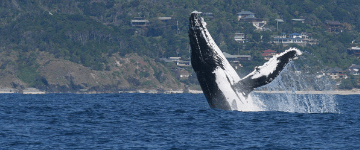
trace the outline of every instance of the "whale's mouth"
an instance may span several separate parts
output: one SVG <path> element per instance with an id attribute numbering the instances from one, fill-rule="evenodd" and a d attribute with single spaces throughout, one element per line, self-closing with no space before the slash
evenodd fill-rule
<path id="1" fill-rule="evenodd" d="M 190 21 L 190 25 L 189 29 L 190 27 L 189 31 L 195 31 L 203 29 L 206 27 L 206 23 L 200 15 L 202 13 L 198 13 L 198 12 L 196 13 L 192 13 L 189 20 Z"/>
<path id="2" fill-rule="evenodd" d="M 194 10 L 191 14 L 190 19 L 190 27 L 194 30 L 198 29 L 201 25 L 202 18 L 200 16 L 201 12 L 195 11 Z"/>

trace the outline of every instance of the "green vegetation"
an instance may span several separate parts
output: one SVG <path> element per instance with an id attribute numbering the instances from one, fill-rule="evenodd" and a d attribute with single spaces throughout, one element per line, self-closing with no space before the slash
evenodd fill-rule
<path id="1" fill-rule="evenodd" d="M 148 80 L 144 82 L 143 81 L 142 86 L 144 86 L 154 88 L 156 88 L 156 85 L 152 82 L 154 81 Z"/>
<path id="2" fill-rule="evenodd" d="M 47 84 L 43 77 L 41 77 L 39 73 L 38 74 L 37 69 L 39 66 L 36 62 L 36 54 L 33 52 L 28 55 L 20 55 L 19 57 L 18 64 L 18 71 L 19 69 L 18 77 L 19 79 L 33 87 L 36 86 L 41 86 L 45 84 Z M 23 54 L 25 54 L 24 52 Z"/>
<path id="3" fill-rule="evenodd" d="M 146 78 L 150 76 L 150 74 L 148 72 L 142 71 L 139 73 L 139 76 L 142 78 Z"/>
<path id="4" fill-rule="evenodd" d="M 116 77 L 121 77 L 121 73 L 119 71 L 115 71 L 111 74 Z"/>
<path id="5" fill-rule="evenodd" d="M 188 28 L 188 15 L 194 10 L 214 13 L 214 18 L 204 16 L 213 37 L 223 51 L 233 54 L 249 54 L 253 56 L 253 61 L 245 63 L 242 72 L 247 72 L 264 62 L 261 52 L 267 49 L 272 49 L 280 52 L 287 48 L 271 43 L 271 35 L 279 35 L 283 33 L 306 32 L 319 41 L 318 45 L 298 48 L 314 55 L 311 65 L 316 67 L 319 63 L 327 67 L 339 67 L 344 69 L 353 64 L 360 64 L 360 60 L 355 56 L 347 53 L 347 48 L 356 45 L 360 40 L 360 18 L 356 15 L 360 13 L 360 1 L 356 0 L 339 1 L 321 0 L 302 0 L 296 1 L 274 0 L 227 0 L 223 1 L 213 0 L 186 1 L 166 0 L 151 1 L 147 0 L 99 0 L 95 1 L 87 0 L 60 1 L 55 0 L 3 0 L 0 4 L 0 46 L 2 51 L 15 51 L 19 53 L 18 68 L 18 77 L 25 82 L 34 85 L 43 85 L 42 79 L 36 71 L 39 66 L 34 63 L 37 53 L 31 52 L 42 51 L 48 52 L 59 58 L 82 64 L 95 70 L 109 70 L 108 63 L 108 57 L 115 53 L 119 53 L 123 56 L 129 53 L 135 53 L 155 59 L 163 57 L 178 56 L 189 60 L 189 52 L 187 32 Z M 254 12 L 256 17 L 266 20 L 271 31 L 254 31 L 254 27 L 249 23 L 237 21 L 236 13 L 245 10 Z M 326 32 L 325 24 L 327 20 L 342 22 L 343 32 L 337 33 Z M 149 26 L 132 27 L 129 21 L 135 17 L 142 17 L 150 21 Z M 235 42 L 233 38 L 235 32 L 245 33 L 249 42 L 242 44 Z M 162 72 L 159 68 L 155 73 L 156 78 L 162 83 Z M 290 20 L 296 18 L 304 18 L 306 23 L 295 23 Z M 166 22 L 160 21 L 157 17 L 173 17 Z M 277 18 L 284 19 L 285 23 L 279 23 L 277 31 Z M 140 77 L 148 77 L 148 73 L 140 72 Z M 120 76 L 120 72 L 114 72 L 113 76 Z M 136 79 L 129 77 L 129 81 L 136 81 Z M 141 85 L 137 81 L 134 85 Z"/>

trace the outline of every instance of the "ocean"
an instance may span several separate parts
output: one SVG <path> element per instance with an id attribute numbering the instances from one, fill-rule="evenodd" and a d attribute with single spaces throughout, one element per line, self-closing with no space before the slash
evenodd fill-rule
<path id="1" fill-rule="evenodd" d="M 360 95 L 340 95 L 334 96 L 336 110 L 315 112 L 297 111 L 288 111 L 279 105 L 268 110 L 251 112 L 229 111 L 209 108 L 204 94 L 126 94 L 50 94 L 38 95 L 0 94 L 0 149 L 360 149 Z M 273 102 L 277 98 L 271 98 Z"/>

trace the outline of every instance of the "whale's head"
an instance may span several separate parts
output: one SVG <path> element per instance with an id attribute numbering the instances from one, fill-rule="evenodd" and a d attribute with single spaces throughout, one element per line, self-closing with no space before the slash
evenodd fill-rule
<path id="1" fill-rule="evenodd" d="M 195 11 L 194 10 L 191 14 L 191 15 L 189 19 L 189 23 L 190 27 L 189 31 L 192 30 L 196 30 L 200 28 L 201 27 L 205 27 L 202 25 L 202 21 L 203 23 L 204 21 L 202 17 L 200 17 L 201 12 Z"/>
<path id="2" fill-rule="evenodd" d="M 192 66 L 196 74 L 201 87 L 209 103 L 210 107 L 223 109 L 230 110 L 232 109 L 227 99 L 220 89 L 223 85 L 219 86 L 217 81 L 220 81 L 221 79 L 225 79 L 223 83 L 228 82 L 231 89 L 229 80 L 231 77 L 226 76 L 224 73 L 225 68 L 224 66 L 228 64 L 220 49 L 218 47 L 212 38 L 206 27 L 206 23 L 200 15 L 202 13 L 195 11 L 191 13 L 189 20 L 189 35 L 191 50 L 191 60 Z M 231 66 L 227 67 L 231 69 Z"/>
<path id="3" fill-rule="evenodd" d="M 202 17 L 200 16 L 201 12 L 195 11 L 193 11 L 189 19 L 189 33 L 188 31 L 190 42 L 191 50 L 191 60 L 194 71 L 205 70 L 211 71 L 215 69 L 217 67 L 222 67 L 222 63 L 224 59 L 222 55 L 223 55 L 219 48 L 218 47 L 215 43 L 206 27 L 206 23 Z"/>

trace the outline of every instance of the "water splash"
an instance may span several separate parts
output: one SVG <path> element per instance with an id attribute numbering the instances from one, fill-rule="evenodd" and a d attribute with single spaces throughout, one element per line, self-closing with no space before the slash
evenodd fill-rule
<path id="1" fill-rule="evenodd" d="M 258 111 L 282 111 L 286 112 L 307 113 L 341 113 L 337 108 L 337 104 L 335 100 L 335 95 L 330 93 L 335 89 L 335 83 L 325 75 L 319 73 L 320 69 L 316 68 L 309 67 L 310 61 L 315 59 L 306 59 L 312 56 L 308 53 L 307 56 L 303 57 L 298 61 L 293 62 L 289 63 L 279 76 L 273 81 L 271 83 L 257 89 L 255 91 L 261 91 L 265 93 L 252 92 L 249 98 L 252 101 L 261 101 L 257 102 L 262 109 Z M 312 94 L 315 90 L 316 94 Z"/>

